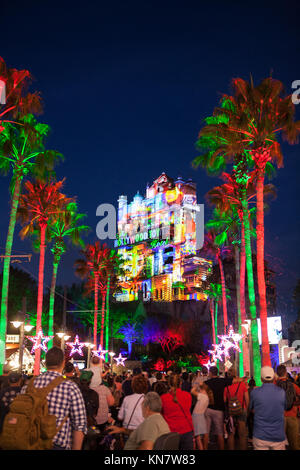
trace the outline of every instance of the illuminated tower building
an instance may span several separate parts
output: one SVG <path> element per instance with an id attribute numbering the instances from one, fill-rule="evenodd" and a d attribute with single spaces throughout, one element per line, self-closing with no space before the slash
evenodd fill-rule
<path id="1" fill-rule="evenodd" d="M 196 251 L 196 238 L 195 211 L 190 208 L 197 203 L 196 186 L 191 180 L 184 182 L 180 177 L 175 181 L 163 173 L 149 187 L 147 185 L 145 199 L 138 192 L 134 197 L 132 202 L 128 204 L 126 196 L 120 196 L 118 202 L 118 235 L 115 245 L 124 261 L 124 275 L 119 278 L 119 283 L 122 293 L 116 294 L 116 299 L 122 301 L 136 300 L 140 291 L 144 301 L 152 300 L 157 301 L 188 300 L 205 300 L 205 295 L 201 289 L 203 284 L 212 265 L 211 261 L 198 257 Z"/>

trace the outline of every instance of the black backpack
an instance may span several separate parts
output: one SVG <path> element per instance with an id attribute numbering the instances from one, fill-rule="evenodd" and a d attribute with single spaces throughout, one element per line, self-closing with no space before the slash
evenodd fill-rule
<path id="1" fill-rule="evenodd" d="M 286 397 L 285 410 L 291 410 L 295 402 L 297 397 L 293 383 L 289 380 L 278 380 L 276 384 L 285 391 Z"/>

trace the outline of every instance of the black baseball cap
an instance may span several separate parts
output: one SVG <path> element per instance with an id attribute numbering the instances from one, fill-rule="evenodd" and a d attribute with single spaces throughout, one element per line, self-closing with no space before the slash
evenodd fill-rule
<path id="1" fill-rule="evenodd" d="M 10 383 L 16 383 L 21 379 L 22 375 L 16 372 L 10 372 L 8 376 L 8 379 Z"/>

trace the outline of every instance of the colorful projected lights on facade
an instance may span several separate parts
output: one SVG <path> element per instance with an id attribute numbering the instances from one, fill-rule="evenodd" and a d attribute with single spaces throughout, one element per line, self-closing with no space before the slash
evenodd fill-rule
<path id="1" fill-rule="evenodd" d="M 198 256 L 196 250 L 196 235 L 195 212 L 192 207 L 197 205 L 196 184 L 189 180 L 185 183 L 180 177 L 175 181 L 164 173 L 155 180 L 151 186 L 147 186 L 145 199 L 138 192 L 131 203 L 127 203 L 127 196 L 120 196 L 118 202 L 118 234 L 115 246 L 124 260 L 124 274 L 119 279 L 119 285 L 122 289 L 122 293 L 116 294 L 116 299 L 122 301 L 131 301 L 139 298 L 139 291 L 144 301 L 152 300 L 157 301 L 188 300 L 205 300 L 206 296 L 202 290 L 202 285 L 211 269 L 212 263 Z"/>

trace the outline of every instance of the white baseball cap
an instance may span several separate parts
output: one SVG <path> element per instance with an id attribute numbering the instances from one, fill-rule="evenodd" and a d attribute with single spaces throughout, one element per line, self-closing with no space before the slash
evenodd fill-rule
<path id="1" fill-rule="evenodd" d="M 263 366 L 261 370 L 261 378 L 264 380 L 268 380 L 266 381 L 272 380 L 274 379 L 274 375 L 275 375 L 273 368 L 269 366 Z"/>

